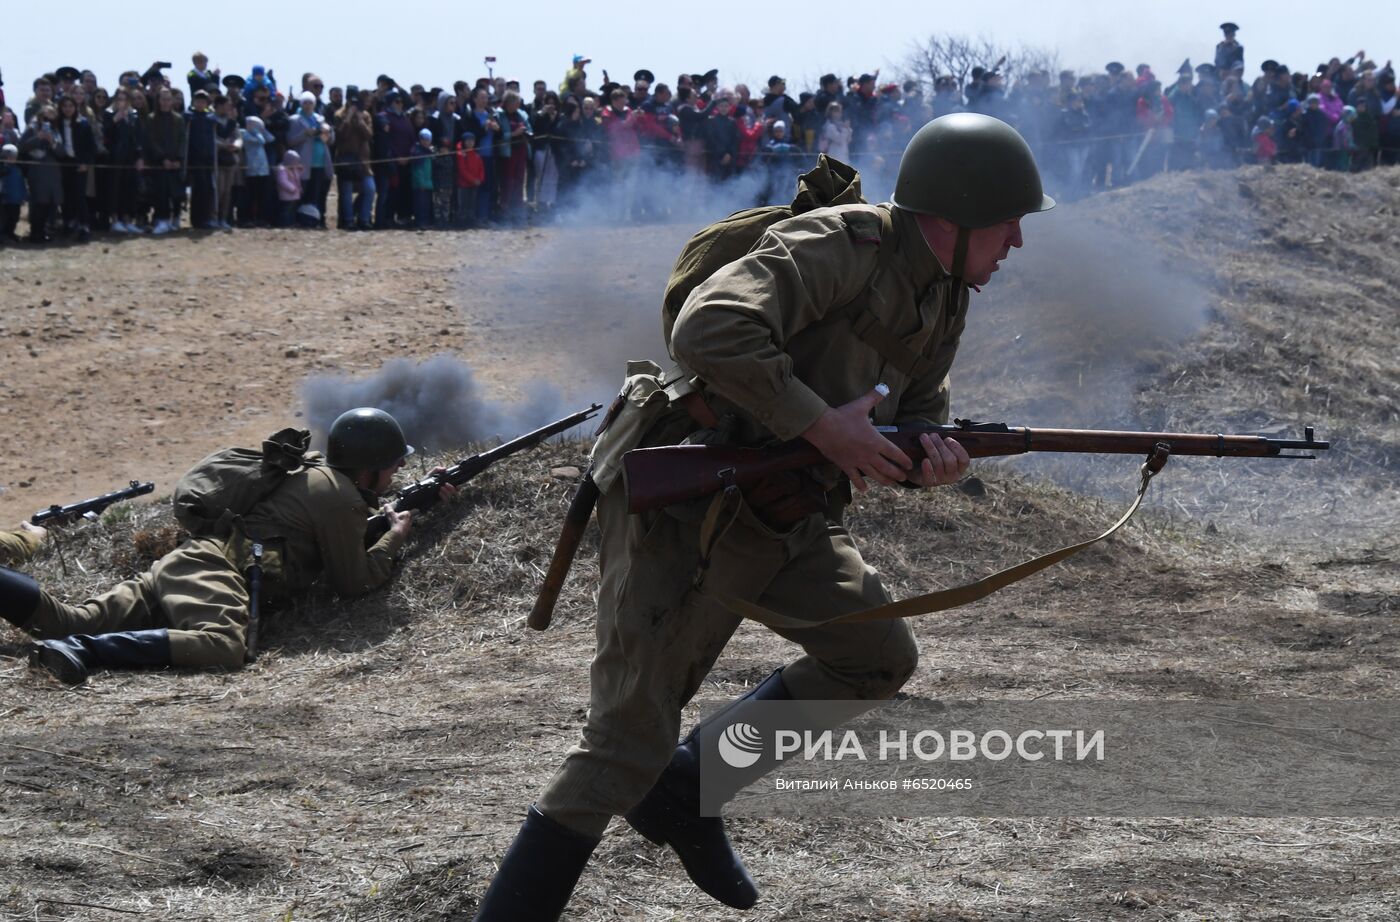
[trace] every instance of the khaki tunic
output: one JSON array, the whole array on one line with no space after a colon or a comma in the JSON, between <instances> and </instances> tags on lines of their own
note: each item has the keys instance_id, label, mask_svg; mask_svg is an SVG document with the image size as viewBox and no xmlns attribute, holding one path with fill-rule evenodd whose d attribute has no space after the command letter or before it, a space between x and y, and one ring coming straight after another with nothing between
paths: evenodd
<instances>
[{"instance_id":1,"label":"khaki tunic","mask_svg":"<svg viewBox=\"0 0 1400 922\"><path fill-rule=\"evenodd\" d=\"M36 536L24 531L9 532L0 530L0 562L5 564L20 563L29 559L40 546L40 541Z\"/></svg>"},{"instance_id":2,"label":"khaki tunic","mask_svg":"<svg viewBox=\"0 0 1400 922\"><path fill-rule=\"evenodd\" d=\"M804 654L783 669L784 683L796 699L883 699L897 691L917 667L917 648L906 622L825 625L839 615L885 603L890 598L841 523L849 491L832 490L825 515L814 514L784 533L772 530L745 506L714 549L701 589L693 583L700 559L699 518L691 508L628 516L622 488L616 483L599 502L601 582L588 725L537 803L546 816L592 836L640 800L668 762L679 733L681 710L698 688L741 620L718 599L736 596L809 623L810 627L778 632L804 648ZM891 238L880 244L873 206L841 206L813 211L770 227L753 251L697 287L681 310L672 335L672 356L702 379L707 402L720 414L734 413L741 444L795 438L828 407L848 402L884 381L892 392L877 408L877 422L946 420L949 373L966 311L966 289L943 273L911 217L895 210ZM891 331L929 360L923 377L909 378L854 333L844 308L869 285L869 307ZM698 427L675 411L653 427L646 444L674 443ZM880 245L893 247L878 278L873 278Z\"/></svg>"},{"instance_id":3,"label":"khaki tunic","mask_svg":"<svg viewBox=\"0 0 1400 922\"><path fill-rule=\"evenodd\" d=\"M27 629L38 638L162 628L169 629L173 665L185 667L238 669L244 661L249 600L244 571L248 559L246 538L191 540L156 562L150 570L78 605L62 604L45 592ZM324 575L335 593L347 597L362 595L388 580L403 539L388 532L367 552L362 543L373 497L361 492L346 475L322 466L293 474L267 499L243 517L243 532L267 543L264 589L268 598L285 597L305 589L317 576Z\"/></svg>"}]
</instances>

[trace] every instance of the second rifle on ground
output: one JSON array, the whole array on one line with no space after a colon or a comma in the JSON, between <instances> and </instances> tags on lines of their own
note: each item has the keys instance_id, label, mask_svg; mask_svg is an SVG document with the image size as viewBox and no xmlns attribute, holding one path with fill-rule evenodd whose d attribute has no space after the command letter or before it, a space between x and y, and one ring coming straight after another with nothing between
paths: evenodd
<instances>
[{"instance_id":1,"label":"second rifle on ground","mask_svg":"<svg viewBox=\"0 0 1400 922\"><path fill-rule=\"evenodd\" d=\"M43 526L54 524L64 524L80 518L94 519L113 504L153 492L155 488L154 483L132 480L128 487L68 505L53 505L34 514L30 520L32 524Z\"/></svg>"}]
</instances>

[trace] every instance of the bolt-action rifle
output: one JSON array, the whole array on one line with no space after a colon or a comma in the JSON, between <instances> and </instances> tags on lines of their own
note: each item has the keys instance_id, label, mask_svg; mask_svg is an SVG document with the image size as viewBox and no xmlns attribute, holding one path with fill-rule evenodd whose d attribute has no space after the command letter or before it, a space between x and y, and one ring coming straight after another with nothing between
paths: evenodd
<instances>
[{"instance_id":1,"label":"bolt-action rifle","mask_svg":"<svg viewBox=\"0 0 1400 922\"><path fill-rule=\"evenodd\" d=\"M957 419L952 425L875 427L879 432L912 459L923 458L920 436L928 433L956 439L973 459L1042 452L1148 455L1163 444L1171 455L1312 459L1317 456L1306 452L1328 450L1329 442L1315 440L1314 427L1306 426L1304 439L1278 439L1255 435L1240 435L1027 428ZM623 473L630 513L639 513L709 495L731 485L743 490L772 474L823 463L825 459L812 443L799 439L770 447L759 448L701 445L681 445L634 449L623 456Z\"/></svg>"},{"instance_id":2,"label":"bolt-action rifle","mask_svg":"<svg viewBox=\"0 0 1400 922\"><path fill-rule=\"evenodd\" d=\"M152 493L156 487L153 482L142 483L133 479L128 487L99 496L68 505L53 505L34 514L30 521L35 525L65 524L80 518L94 519L113 504L139 496Z\"/></svg>"},{"instance_id":3,"label":"bolt-action rifle","mask_svg":"<svg viewBox=\"0 0 1400 922\"><path fill-rule=\"evenodd\" d=\"M469 456L441 473L430 476L407 487L397 493L392 507L395 512L419 511L438 503L440 489L445 484L459 486L474 478L495 463L511 455L530 449L594 416L602 406L593 403L590 407L535 430L487 451ZM389 517L382 512L370 517L366 534L366 547L374 544L389 528Z\"/></svg>"}]
</instances>

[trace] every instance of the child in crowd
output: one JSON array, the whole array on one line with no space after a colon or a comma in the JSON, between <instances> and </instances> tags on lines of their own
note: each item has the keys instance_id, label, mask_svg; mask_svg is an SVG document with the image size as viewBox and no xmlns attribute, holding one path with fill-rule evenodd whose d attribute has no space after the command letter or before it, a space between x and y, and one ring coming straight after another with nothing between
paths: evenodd
<instances>
[{"instance_id":1,"label":"child in crowd","mask_svg":"<svg viewBox=\"0 0 1400 922\"><path fill-rule=\"evenodd\" d=\"M420 229L430 226L432 222L433 202L433 161L432 132L425 127L418 131L418 141L411 151L410 158L414 226Z\"/></svg>"},{"instance_id":2,"label":"child in crowd","mask_svg":"<svg viewBox=\"0 0 1400 922\"><path fill-rule=\"evenodd\" d=\"M456 158L456 210L459 225L465 227L475 227L476 223L478 190L485 178L485 165L481 156L475 149L475 136L470 132L465 132L460 142Z\"/></svg>"},{"instance_id":3,"label":"child in crowd","mask_svg":"<svg viewBox=\"0 0 1400 922\"><path fill-rule=\"evenodd\" d=\"M16 232L20 217L21 208L28 195L23 174L18 162L18 149L16 145L7 143L0 150L0 245L20 242Z\"/></svg>"},{"instance_id":4,"label":"child in crowd","mask_svg":"<svg viewBox=\"0 0 1400 922\"><path fill-rule=\"evenodd\" d=\"M1262 164L1270 164L1274 162L1277 154L1277 144L1273 136L1273 122L1268 116L1261 116L1257 121L1251 133L1254 149L1256 162Z\"/></svg>"},{"instance_id":5,"label":"child in crowd","mask_svg":"<svg viewBox=\"0 0 1400 922\"><path fill-rule=\"evenodd\" d=\"M435 149L436 155L432 161L432 201L433 223L440 228L449 228L452 223L456 186L456 160L453 140L448 132L444 131L439 139Z\"/></svg>"},{"instance_id":6,"label":"child in crowd","mask_svg":"<svg viewBox=\"0 0 1400 922\"><path fill-rule=\"evenodd\" d=\"M241 133L243 146L246 192L246 197L241 224L245 226L268 226L271 222L270 206L272 202L271 178L267 146L275 141L259 116L248 116Z\"/></svg>"},{"instance_id":7,"label":"child in crowd","mask_svg":"<svg viewBox=\"0 0 1400 922\"><path fill-rule=\"evenodd\" d=\"M276 168L276 182L279 205L277 227L287 227L293 225L297 207L303 195L302 173L303 169L300 156L295 150L288 150L283 157L282 163Z\"/></svg>"},{"instance_id":8,"label":"child in crowd","mask_svg":"<svg viewBox=\"0 0 1400 922\"><path fill-rule=\"evenodd\" d=\"M1351 172L1353 156L1355 148L1353 125L1357 118L1357 110L1349 105L1342 108L1341 115L1332 132L1332 149L1328 152L1330 156L1327 166L1331 169L1342 172Z\"/></svg>"}]
</instances>

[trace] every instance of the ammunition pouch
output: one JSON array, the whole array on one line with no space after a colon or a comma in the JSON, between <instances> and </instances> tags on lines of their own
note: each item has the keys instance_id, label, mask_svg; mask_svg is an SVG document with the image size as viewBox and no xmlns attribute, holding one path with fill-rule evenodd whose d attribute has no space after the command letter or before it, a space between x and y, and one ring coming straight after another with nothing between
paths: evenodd
<instances>
[{"instance_id":1,"label":"ammunition pouch","mask_svg":"<svg viewBox=\"0 0 1400 922\"><path fill-rule=\"evenodd\" d=\"M627 364L626 379L598 431L591 457L592 477L600 492L607 493L622 472L622 455L634 448L657 444L675 444L696 426L681 406L682 399L697 392L691 376L674 365L668 374L651 361L632 361Z\"/></svg>"}]
</instances>

